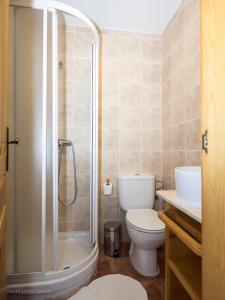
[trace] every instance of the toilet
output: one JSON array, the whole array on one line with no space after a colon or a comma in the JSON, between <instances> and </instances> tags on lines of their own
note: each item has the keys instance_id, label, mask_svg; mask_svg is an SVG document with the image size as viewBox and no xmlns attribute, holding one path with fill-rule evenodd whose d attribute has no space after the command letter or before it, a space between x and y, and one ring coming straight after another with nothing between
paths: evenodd
<instances>
[{"instance_id":1,"label":"toilet","mask_svg":"<svg viewBox=\"0 0 225 300\"><path fill-rule=\"evenodd\" d=\"M164 244L165 225L158 217L157 211L153 210L155 199L155 176L146 176L136 175L134 176L119 176L118 181L119 203L122 210L126 211L126 224L131 243L129 254L130 260L135 269L142 275L151 277L158 275L160 271L157 259L157 248Z\"/></svg>"}]
</instances>

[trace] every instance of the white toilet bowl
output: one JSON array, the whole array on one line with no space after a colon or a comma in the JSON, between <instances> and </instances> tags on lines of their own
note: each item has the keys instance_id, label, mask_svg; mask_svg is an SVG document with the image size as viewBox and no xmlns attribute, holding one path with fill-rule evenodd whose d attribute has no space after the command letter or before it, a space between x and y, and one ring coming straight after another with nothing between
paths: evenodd
<instances>
[{"instance_id":1,"label":"white toilet bowl","mask_svg":"<svg viewBox=\"0 0 225 300\"><path fill-rule=\"evenodd\" d=\"M126 221L128 233L131 240L130 254L130 259L135 269L141 274L145 276L155 276L159 274L159 268L157 260L157 248L161 246L164 242L165 226L163 222L159 219L156 211L151 209L132 209L127 211L126 217Z\"/></svg>"},{"instance_id":2,"label":"white toilet bowl","mask_svg":"<svg viewBox=\"0 0 225 300\"><path fill-rule=\"evenodd\" d=\"M153 210L155 199L155 175L136 175L134 176L119 176L118 179L119 201L121 209L127 212L126 217L126 221L128 233L131 240L130 259L135 269L141 274L145 276L156 276L159 272L159 267L157 261L157 248L163 244L164 240L165 225L158 217L157 211Z\"/></svg>"}]
</instances>

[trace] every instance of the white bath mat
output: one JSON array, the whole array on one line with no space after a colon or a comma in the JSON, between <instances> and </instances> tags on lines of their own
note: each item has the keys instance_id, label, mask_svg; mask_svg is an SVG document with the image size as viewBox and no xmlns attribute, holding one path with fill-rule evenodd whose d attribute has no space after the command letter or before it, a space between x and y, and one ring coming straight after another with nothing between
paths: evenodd
<instances>
[{"instance_id":1,"label":"white bath mat","mask_svg":"<svg viewBox=\"0 0 225 300\"><path fill-rule=\"evenodd\" d=\"M116 274L112 274L114 275L109 275L101 277L95 280L90 284L86 287L82 288L78 293L69 299L72 300L148 300L147 294L145 290L139 282L130 277L122 275Z\"/></svg>"}]
</instances>

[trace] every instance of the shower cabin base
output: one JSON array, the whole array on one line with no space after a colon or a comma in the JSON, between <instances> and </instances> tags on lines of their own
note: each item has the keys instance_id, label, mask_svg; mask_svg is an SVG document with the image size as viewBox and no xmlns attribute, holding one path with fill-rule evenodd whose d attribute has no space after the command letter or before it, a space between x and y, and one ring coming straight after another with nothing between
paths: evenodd
<instances>
[{"instance_id":1,"label":"shower cabin base","mask_svg":"<svg viewBox=\"0 0 225 300\"><path fill-rule=\"evenodd\" d=\"M82 287L88 284L95 274L97 269L98 257L98 248L97 243L93 249L87 247L89 235L85 232L81 232L78 234L64 233L60 235L59 243L60 259L58 269L57 271L42 273L18 274L9 275L7 288L8 292L8 300L14 299L19 300L46 300L53 299L57 300L66 299L71 296ZM79 260L82 262L78 264Z\"/></svg>"},{"instance_id":2,"label":"shower cabin base","mask_svg":"<svg viewBox=\"0 0 225 300\"><path fill-rule=\"evenodd\" d=\"M92 250L92 246L90 244L90 235L88 231L80 231L76 232L63 232L59 233L59 243L58 247L59 255L59 261L57 270L59 271L61 270L65 270L74 266L83 261L87 257L91 254Z\"/></svg>"}]
</instances>

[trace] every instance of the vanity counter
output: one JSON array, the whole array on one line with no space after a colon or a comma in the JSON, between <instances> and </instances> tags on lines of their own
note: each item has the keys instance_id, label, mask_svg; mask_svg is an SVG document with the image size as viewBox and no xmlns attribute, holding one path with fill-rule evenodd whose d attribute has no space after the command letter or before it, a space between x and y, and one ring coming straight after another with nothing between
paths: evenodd
<instances>
[{"instance_id":1,"label":"vanity counter","mask_svg":"<svg viewBox=\"0 0 225 300\"><path fill-rule=\"evenodd\" d=\"M202 221L202 217L201 208L197 208L192 206L178 198L177 198L176 194L176 190L160 190L156 192L156 193L159 198L162 199L175 207L189 216L195 220L201 223Z\"/></svg>"}]
</instances>

